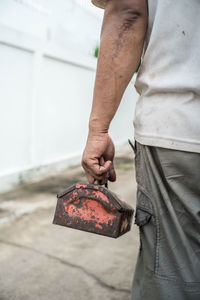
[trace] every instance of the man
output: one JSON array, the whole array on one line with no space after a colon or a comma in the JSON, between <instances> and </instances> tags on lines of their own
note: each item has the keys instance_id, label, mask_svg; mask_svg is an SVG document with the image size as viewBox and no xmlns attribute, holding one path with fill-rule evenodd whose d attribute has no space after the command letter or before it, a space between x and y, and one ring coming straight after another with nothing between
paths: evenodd
<instances>
[{"instance_id":1,"label":"man","mask_svg":"<svg viewBox=\"0 0 200 300\"><path fill-rule=\"evenodd\" d=\"M117 180L113 164L114 150L114 145L108 133L110 123L118 107L125 89L137 68L142 57L142 62L136 82L136 89L140 95L136 108L134 124L135 128L136 152L136 177L138 185L136 217L136 223L140 228L140 238L141 242L132 290L132 300L146 299L163 300L169 299L178 300L200 300L200 119L200 0L92 0L94 4L105 9L96 77L93 104L89 124L89 134L82 162L89 182L94 183L96 179L104 182Z\"/></svg>"}]
</instances>

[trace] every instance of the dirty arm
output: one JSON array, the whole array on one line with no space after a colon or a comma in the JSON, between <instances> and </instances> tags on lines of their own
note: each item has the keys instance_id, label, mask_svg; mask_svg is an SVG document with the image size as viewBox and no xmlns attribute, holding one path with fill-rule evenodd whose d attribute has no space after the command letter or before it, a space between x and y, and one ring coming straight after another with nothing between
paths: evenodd
<instances>
[{"instance_id":1,"label":"dirty arm","mask_svg":"<svg viewBox=\"0 0 200 300\"><path fill-rule=\"evenodd\" d=\"M127 86L138 66L141 57L143 46L147 25L147 4L146 0L107 0L101 34L101 39L94 93L92 109L90 117L88 138L85 150L83 156L82 164L85 170L89 182L93 183L95 179L101 179L104 183L107 179L114 181L116 177L113 164L114 152L114 146L108 134L109 126L116 112L122 98L124 92Z\"/></svg>"}]
</instances>

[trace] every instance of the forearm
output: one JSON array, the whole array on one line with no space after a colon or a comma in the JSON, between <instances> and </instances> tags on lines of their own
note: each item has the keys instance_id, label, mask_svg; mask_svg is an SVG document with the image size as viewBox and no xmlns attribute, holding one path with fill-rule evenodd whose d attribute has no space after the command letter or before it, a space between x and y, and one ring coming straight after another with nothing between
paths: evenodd
<instances>
[{"instance_id":1,"label":"forearm","mask_svg":"<svg viewBox=\"0 0 200 300\"><path fill-rule=\"evenodd\" d=\"M90 119L90 132L101 133L108 132L110 123L114 116L119 105L124 92L127 86L138 66L141 57L147 24L147 15L146 0L133 0L137 4L131 8L126 5L129 1L124 0L118 5L119 0L110 0L106 6L103 24L102 28L100 48L98 62L95 85L94 91L93 104ZM125 4L123 8L121 3ZM140 3L138 8L137 3Z\"/></svg>"}]
</instances>

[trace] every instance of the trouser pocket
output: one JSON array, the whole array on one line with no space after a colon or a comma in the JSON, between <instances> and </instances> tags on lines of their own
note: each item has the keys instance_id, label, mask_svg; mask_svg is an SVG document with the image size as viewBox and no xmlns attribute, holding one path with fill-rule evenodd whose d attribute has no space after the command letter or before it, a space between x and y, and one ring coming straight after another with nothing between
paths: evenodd
<instances>
[{"instance_id":1,"label":"trouser pocket","mask_svg":"<svg viewBox=\"0 0 200 300\"><path fill-rule=\"evenodd\" d=\"M136 211L135 218L135 224L139 227L140 237L140 256L142 256L143 263L152 271L154 271L156 266L156 219L151 198L148 194L144 189L144 188L139 185L138 184L137 197Z\"/></svg>"}]
</instances>

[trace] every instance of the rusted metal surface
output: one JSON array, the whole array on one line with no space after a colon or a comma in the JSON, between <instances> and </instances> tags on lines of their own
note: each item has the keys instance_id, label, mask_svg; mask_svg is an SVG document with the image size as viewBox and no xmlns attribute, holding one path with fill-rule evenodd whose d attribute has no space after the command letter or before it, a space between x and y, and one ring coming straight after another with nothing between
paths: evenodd
<instances>
[{"instance_id":1,"label":"rusted metal surface","mask_svg":"<svg viewBox=\"0 0 200 300\"><path fill-rule=\"evenodd\" d=\"M134 211L132 207L126 203L120 200L118 196L113 193L106 188L100 185L95 185L79 183L73 185L66 190L57 195L58 198L56 210L53 223L56 224L72 228L111 237L116 238L130 230L131 226L133 213Z\"/></svg>"}]
</instances>

